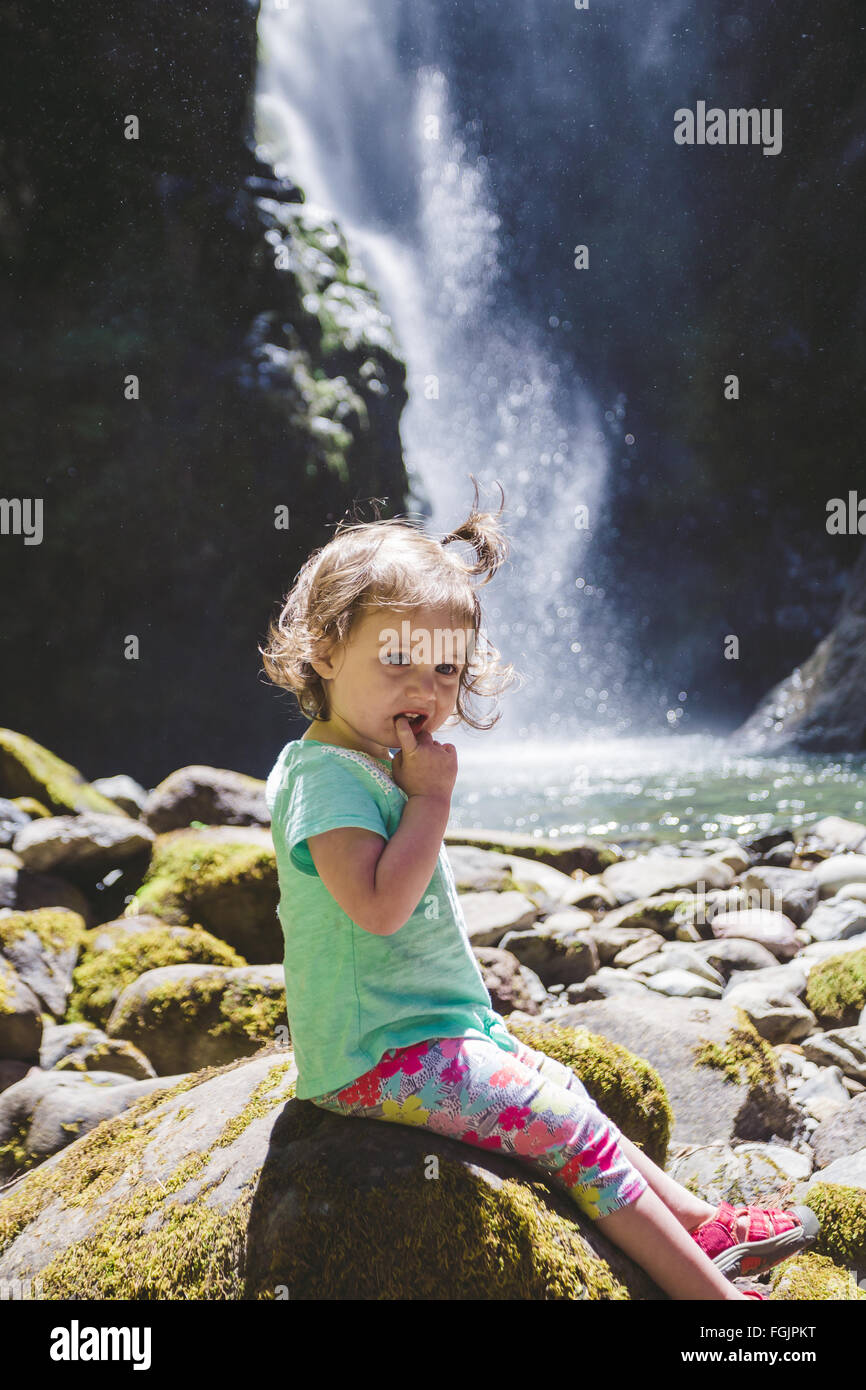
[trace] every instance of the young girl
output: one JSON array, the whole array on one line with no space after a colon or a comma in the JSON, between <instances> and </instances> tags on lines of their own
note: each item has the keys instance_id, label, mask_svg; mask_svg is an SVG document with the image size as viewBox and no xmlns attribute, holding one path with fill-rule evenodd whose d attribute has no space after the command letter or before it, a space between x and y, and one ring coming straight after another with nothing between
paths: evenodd
<instances>
[{"instance_id":1,"label":"young girl","mask_svg":"<svg viewBox=\"0 0 866 1390\"><path fill-rule=\"evenodd\" d=\"M596 1106L575 1072L514 1038L492 1004L470 942L443 841L457 769L456 748L432 737L448 721L489 729L470 709L472 695L495 695L515 678L483 635L473 577L492 578L508 551L496 514L477 512L478 485L470 517L440 542L404 519L338 526L333 540L307 559L261 654L268 679L295 694L311 725L301 739L286 744L267 779L267 794L278 868L288 1018L298 1075L296 1095L335 1113L421 1126L481 1148L494 1148L543 1171L674 1299L745 1299L729 1279L768 1268L813 1242L819 1225L808 1207L785 1212L711 1205L684 1189L632 1144ZM478 563L467 565L444 548L456 540L473 546Z\"/></svg>"}]
</instances>

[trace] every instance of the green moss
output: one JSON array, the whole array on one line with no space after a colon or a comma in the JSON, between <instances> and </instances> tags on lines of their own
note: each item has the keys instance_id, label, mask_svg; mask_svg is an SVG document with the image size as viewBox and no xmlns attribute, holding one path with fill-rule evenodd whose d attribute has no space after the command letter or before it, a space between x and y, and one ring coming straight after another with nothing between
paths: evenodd
<instances>
[{"instance_id":1,"label":"green moss","mask_svg":"<svg viewBox=\"0 0 866 1390\"><path fill-rule=\"evenodd\" d=\"M852 1301L866 1299L866 1291L858 1289L855 1280L849 1271L834 1264L831 1258L811 1251L791 1257L774 1270L771 1277L771 1300L798 1301Z\"/></svg>"},{"instance_id":2,"label":"green moss","mask_svg":"<svg viewBox=\"0 0 866 1390\"><path fill-rule=\"evenodd\" d=\"M171 923L191 926L195 921L216 931L221 918L221 900L230 897L228 909L232 920L256 920L265 911L275 914L279 894L273 845L258 844L240 839L235 843L209 838L207 833L184 828L157 836L145 879L125 911L127 917L149 912Z\"/></svg>"},{"instance_id":3,"label":"green moss","mask_svg":"<svg viewBox=\"0 0 866 1390\"><path fill-rule=\"evenodd\" d=\"M86 782L79 771L27 736L9 729L0 729L0 795L13 799L23 796L34 797L56 814L96 811L126 817L127 813L119 806L98 792Z\"/></svg>"},{"instance_id":4,"label":"green moss","mask_svg":"<svg viewBox=\"0 0 866 1390\"><path fill-rule=\"evenodd\" d=\"M806 1003L822 1022L839 1026L856 1023L860 1012L866 1004L866 948L828 958L813 968L809 974L806 992Z\"/></svg>"},{"instance_id":5,"label":"green moss","mask_svg":"<svg viewBox=\"0 0 866 1390\"><path fill-rule=\"evenodd\" d=\"M757 1032L746 1013L736 1006L735 1011L739 1025L730 1031L724 1045L708 1040L696 1046L694 1053L694 1065L715 1068L739 1084L746 1082L753 1088L774 1087L778 1082L780 1074L776 1057L771 1047Z\"/></svg>"},{"instance_id":6,"label":"green moss","mask_svg":"<svg viewBox=\"0 0 866 1390\"><path fill-rule=\"evenodd\" d=\"M582 1028L515 1023L508 1021L508 1032L527 1046L555 1059L576 1073L597 1105L627 1137L660 1166L664 1166L674 1117L662 1079L651 1065L622 1046Z\"/></svg>"},{"instance_id":7,"label":"green moss","mask_svg":"<svg viewBox=\"0 0 866 1390\"><path fill-rule=\"evenodd\" d=\"M14 912L0 919L0 950L6 949L29 932L35 933L46 951L61 951L82 946L88 937L84 919L77 913L66 908L47 907L30 911Z\"/></svg>"},{"instance_id":8,"label":"green moss","mask_svg":"<svg viewBox=\"0 0 866 1390\"><path fill-rule=\"evenodd\" d=\"M815 1213L821 1224L821 1232L815 1247L816 1253L824 1254L843 1262L862 1266L866 1265L866 1190L833 1183L815 1182L809 1189L804 1201Z\"/></svg>"},{"instance_id":9,"label":"green moss","mask_svg":"<svg viewBox=\"0 0 866 1390\"><path fill-rule=\"evenodd\" d=\"M87 1021L101 1027L105 1024L119 996L125 988L146 971L175 964L202 963L234 968L246 965L245 959L226 943L201 928L190 928L188 937L177 939L168 928L155 927L117 937L117 943L107 949L86 952L73 974L73 985L65 1022ZM96 928L87 934L91 942L98 936L101 928Z\"/></svg>"}]
</instances>

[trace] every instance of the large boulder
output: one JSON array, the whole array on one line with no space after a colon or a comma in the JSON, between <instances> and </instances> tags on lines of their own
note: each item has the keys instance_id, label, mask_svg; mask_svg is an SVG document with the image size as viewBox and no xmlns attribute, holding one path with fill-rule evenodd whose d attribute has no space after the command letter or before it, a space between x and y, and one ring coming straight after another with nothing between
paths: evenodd
<instances>
[{"instance_id":1,"label":"large boulder","mask_svg":"<svg viewBox=\"0 0 866 1390\"><path fill-rule=\"evenodd\" d=\"M124 912L126 916L149 913L175 925L199 925L236 949L252 964L266 964L281 960L285 949L277 913L279 891L274 847L270 832L257 826L175 830L158 836L144 882Z\"/></svg>"},{"instance_id":2,"label":"large boulder","mask_svg":"<svg viewBox=\"0 0 866 1390\"><path fill-rule=\"evenodd\" d=\"M26 796L33 797L57 814L91 811L123 816L123 810L108 798L93 789L78 770L27 736L9 729L0 729L0 795L7 798Z\"/></svg>"},{"instance_id":3,"label":"large boulder","mask_svg":"<svg viewBox=\"0 0 866 1390\"><path fill-rule=\"evenodd\" d=\"M77 815L55 816L34 820L16 833L12 848L28 870L65 873L90 872L98 876L126 860L148 854L155 837L152 830L125 814L106 814L95 812L82 812Z\"/></svg>"},{"instance_id":4,"label":"large boulder","mask_svg":"<svg viewBox=\"0 0 866 1390\"><path fill-rule=\"evenodd\" d=\"M153 831L162 832L189 826L195 821L210 825L269 825L270 816L264 797L265 781L230 770L201 765L191 765L177 769L149 792L142 818Z\"/></svg>"},{"instance_id":5,"label":"large boulder","mask_svg":"<svg viewBox=\"0 0 866 1390\"><path fill-rule=\"evenodd\" d=\"M297 1072L290 1054L274 1046L244 1060L182 1078L167 1091L145 1097L15 1182L0 1198L0 1279L41 1278L43 1297L51 1299L395 1299L612 1300L664 1298L660 1291L542 1171L499 1153L407 1125L335 1116L293 1096Z\"/></svg>"},{"instance_id":6,"label":"large boulder","mask_svg":"<svg viewBox=\"0 0 866 1390\"><path fill-rule=\"evenodd\" d=\"M563 1026L582 1026L620 1044L651 1064L661 1076L674 1114L673 1138L679 1143L704 1143L793 1138L801 1121L789 1098L776 1056L743 1012L721 1000L659 997L647 990L644 994L631 994L580 1003L563 1010L558 1022Z\"/></svg>"}]
</instances>

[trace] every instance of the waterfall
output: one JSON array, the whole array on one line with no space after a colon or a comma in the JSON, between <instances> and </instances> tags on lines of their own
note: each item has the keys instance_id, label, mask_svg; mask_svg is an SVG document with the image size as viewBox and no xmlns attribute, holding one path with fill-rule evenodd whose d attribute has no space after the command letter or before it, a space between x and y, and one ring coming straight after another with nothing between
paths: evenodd
<instances>
[{"instance_id":1,"label":"waterfall","mask_svg":"<svg viewBox=\"0 0 866 1390\"><path fill-rule=\"evenodd\" d=\"M427 512L426 529L442 535L463 520L472 499L470 472L480 481L482 503L496 511L503 482L511 559L480 593L489 637L523 675L523 687L502 696L500 724L486 738L561 740L595 731L622 734L633 724L624 692L624 659L606 613L600 622L604 588L592 583L589 550L604 507L610 453L601 409L555 354L556 333L544 336L515 309L501 280L504 254L485 158L477 153L474 123L458 129L443 65L406 51L401 41L412 8L412 22L430 30L435 10L428 0L290 0L265 0L260 16L256 138L262 155L303 188L308 201L336 217L392 322L407 368L408 403L400 425L412 493L408 509ZM567 333L572 325L551 317L550 327Z\"/></svg>"}]
</instances>

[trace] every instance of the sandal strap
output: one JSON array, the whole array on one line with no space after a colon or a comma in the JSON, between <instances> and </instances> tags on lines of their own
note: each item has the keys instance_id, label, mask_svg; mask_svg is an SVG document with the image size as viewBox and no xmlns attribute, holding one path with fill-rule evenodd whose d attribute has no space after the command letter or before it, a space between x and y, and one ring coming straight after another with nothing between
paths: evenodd
<instances>
[{"instance_id":1,"label":"sandal strap","mask_svg":"<svg viewBox=\"0 0 866 1390\"><path fill-rule=\"evenodd\" d=\"M791 1213L776 1209L770 1209L744 1205L732 1210L734 1220L746 1215L748 1222L748 1233L745 1239L750 1242L766 1240L799 1224L796 1217Z\"/></svg>"}]
</instances>

